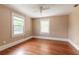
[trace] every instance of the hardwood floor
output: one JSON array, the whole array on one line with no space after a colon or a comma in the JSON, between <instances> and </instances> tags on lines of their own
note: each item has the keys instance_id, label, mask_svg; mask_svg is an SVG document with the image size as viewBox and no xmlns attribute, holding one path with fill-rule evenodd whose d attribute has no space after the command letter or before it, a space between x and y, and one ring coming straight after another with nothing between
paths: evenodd
<instances>
[{"instance_id":1,"label":"hardwood floor","mask_svg":"<svg viewBox=\"0 0 79 59\"><path fill-rule=\"evenodd\" d=\"M32 38L34 39L31 39L18 45L12 47L0 52L0 55L75 55L79 54L79 53L72 45L67 42L61 41L52 40L38 39Z\"/></svg>"}]
</instances>

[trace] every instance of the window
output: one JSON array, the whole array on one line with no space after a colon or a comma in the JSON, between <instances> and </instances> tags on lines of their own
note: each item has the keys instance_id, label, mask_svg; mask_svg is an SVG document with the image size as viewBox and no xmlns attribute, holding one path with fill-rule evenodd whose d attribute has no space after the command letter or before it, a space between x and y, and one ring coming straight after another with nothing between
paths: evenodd
<instances>
[{"instance_id":1,"label":"window","mask_svg":"<svg viewBox=\"0 0 79 59\"><path fill-rule=\"evenodd\" d=\"M45 20L40 20L40 29L41 33L49 33L49 20L47 19L43 19Z\"/></svg>"},{"instance_id":2,"label":"window","mask_svg":"<svg viewBox=\"0 0 79 59\"><path fill-rule=\"evenodd\" d=\"M12 21L13 25L13 35L23 34L24 32L24 18L19 16L14 15L12 16L13 20L12 18L13 23Z\"/></svg>"}]
</instances>

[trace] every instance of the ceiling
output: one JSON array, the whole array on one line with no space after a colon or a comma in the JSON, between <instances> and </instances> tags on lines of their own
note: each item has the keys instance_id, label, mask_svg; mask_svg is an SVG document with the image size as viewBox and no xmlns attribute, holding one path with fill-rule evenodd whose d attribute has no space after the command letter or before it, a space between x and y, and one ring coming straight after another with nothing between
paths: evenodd
<instances>
[{"instance_id":1,"label":"ceiling","mask_svg":"<svg viewBox=\"0 0 79 59\"><path fill-rule=\"evenodd\" d=\"M43 7L45 7L43 6L48 7L47 9L42 11L42 13L40 12L40 8L39 8L41 4L8 4L5 6L7 6L11 8L24 14L34 18L43 17L53 16L62 15L66 15L70 13L74 5L72 4L43 4L42 3Z\"/></svg>"}]
</instances>

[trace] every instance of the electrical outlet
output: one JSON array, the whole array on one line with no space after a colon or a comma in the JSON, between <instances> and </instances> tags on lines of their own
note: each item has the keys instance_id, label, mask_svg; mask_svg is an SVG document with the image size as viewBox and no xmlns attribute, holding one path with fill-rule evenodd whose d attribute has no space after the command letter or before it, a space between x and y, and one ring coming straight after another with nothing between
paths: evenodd
<instances>
[{"instance_id":1,"label":"electrical outlet","mask_svg":"<svg viewBox=\"0 0 79 59\"><path fill-rule=\"evenodd\" d=\"M6 42L7 41L3 41L4 45Z\"/></svg>"}]
</instances>

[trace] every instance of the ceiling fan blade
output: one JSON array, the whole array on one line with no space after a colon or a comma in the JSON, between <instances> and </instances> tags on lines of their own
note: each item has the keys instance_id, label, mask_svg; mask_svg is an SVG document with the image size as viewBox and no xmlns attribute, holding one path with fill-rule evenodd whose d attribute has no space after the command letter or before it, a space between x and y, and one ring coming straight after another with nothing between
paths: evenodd
<instances>
[{"instance_id":1,"label":"ceiling fan blade","mask_svg":"<svg viewBox=\"0 0 79 59\"><path fill-rule=\"evenodd\" d=\"M75 4L74 7L77 7L78 5L79 4Z\"/></svg>"}]
</instances>

